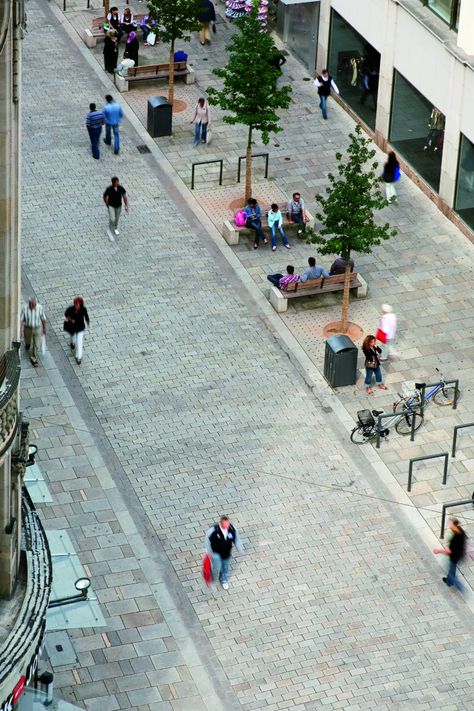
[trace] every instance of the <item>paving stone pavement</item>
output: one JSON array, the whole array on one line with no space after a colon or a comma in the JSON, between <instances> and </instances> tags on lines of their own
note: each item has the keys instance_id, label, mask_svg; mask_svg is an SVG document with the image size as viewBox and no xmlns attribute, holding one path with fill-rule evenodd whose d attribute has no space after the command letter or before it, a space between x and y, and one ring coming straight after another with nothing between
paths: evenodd
<instances>
[{"instance_id":1,"label":"paving stone pavement","mask_svg":"<svg viewBox=\"0 0 474 711\"><path fill-rule=\"evenodd\" d=\"M32 370L24 358L22 404L40 448L40 464L56 500L40 510L48 528L67 528L90 574L109 627L70 632L80 666L56 669L55 687L66 699L90 709L210 710L345 709L470 709L474 703L472 614L462 598L442 585L438 563L403 514L411 502L397 503L379 475L384 465L368 451L350 447L335 397L300 373L263 301L244 285L265 286L260 276L279 259L260 249L256 256L243 245L233 252L218 248L211 223L200 222L194 198L171 177L164 160L136 151L144 140L131 113L122 130L123 149L117 158L104 149L99 163L91 158L83 120L89 101L98 100L111 88L105 75L97 74L55 9L31 0L23 69L23 251L24 293L36 292L49 318L48 352L40 369ZM399 208L406 234L361 263L371 270L371 300L359 306L370 324L382 295L409 294L402 338L414 323L428 331L414 312L419 297L411 287L409 266L417 256L425 266L412 283L430 283L428 253L411 246L423 228L444 226L437 251L456 250L456 265L467 280L470 245L408 184L401 193L411 208ZM224 510L233 518L245 541L246 554L235 559L229 592L203 586L199 568L204 528ZM64 309L76 292L83 294L92 319L82 366L76 367L61 329ZM107 241L102 192L112 174L119 174L130 196L131 212L115 245ZM283 320L316 361L322 309L298 309ZM455 322L437 281L425 298L443 325ZM401 246L406 253L404 277L387 286L390 260ZM445 267L439 278L458 309L455 270ZM336 146L351 122L334 106L337 126L327 122ZM415 371L406 350L391 372ZM293 252L300 262L306 261L310 248L300 244ZM381 453L390 468L396 441ZM415 235L412 224L422 209L423 217ZM452 338L467 337L465 322ZM438 445L439 431L427 429ZM469 471L468 448L462 450ZM353 391L354 408L361 396Z\"/></svg>"}]
</instances>

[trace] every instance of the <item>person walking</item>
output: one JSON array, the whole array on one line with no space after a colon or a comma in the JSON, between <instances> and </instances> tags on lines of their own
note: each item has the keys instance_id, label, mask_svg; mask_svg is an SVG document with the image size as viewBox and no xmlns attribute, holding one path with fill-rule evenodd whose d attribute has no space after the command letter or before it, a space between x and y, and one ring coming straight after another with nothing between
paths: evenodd
<instances>
[{"instance_id":1,"label":"person walking","mask_svg":"<svg viewBox=\"0 0 474 711\"><path fill-rule=\"evenodd\" d=\"M385 335L385 343L382 342L382 353L380 359L382 362L390 358L396 358L398 354L393 347L393 343L395 339L397 328L397 316L393 313L391 305L386 304L382 304L382 314L379 323L379 328Z\"/></svg>"},{"instance_id":2,"label":"person walking","mask_svg":"<svg viewBox=\"0 0 474 711\"><path fill-rule=\"evenodd\" d=\"M449 556L449 563L447 576L442 578L443 582L450 587L454 585L460 592L463 592L464 587L456 575L457 571L457 567L459 563L465 556L467 537L457 518L452 518L450 522L450 529L452 533L447 549L434 549L434 554L444 554Z\"/></svg>"},{"instance_id":3,"label":"person walking","mask_svg":"<svg viewBox=\"0 0 474 711\"><path fill-rule=\"evenodd\" d=\"M291 249L282 226L282 215L277 204L273 203L267 217L268 223L269 228L270 226L272 237L272 251L275 252L277 248L277 237L276 232L279 231L282 240L284 245L287 249Z\"/></svg>"},{"instance_id":4,"label":"person walking","mask_svg":"<svg viewBox=\"0 0 474 711\"><path fill-rule=\"evenodd\" d=\"M23 305L20 316L20 338L23 336L26 351L30 351L30 359L33 366L38 368L38 354L41 347L41 342L42 336L46 337L46 319L44 310L42 305L38 303L36 297L30 297L27 303Z\"/></svg>"},{"instance_id":5,"label":"person walking","mask_svg":"<svg viewBox=\"0 0 474 711\"><path fill-rule=\"evenodd\" d=\"M219 580L224 590L228 590L228 582L231 554L232 549L234 545L239 552L243 553L243 546L237 530L230 521L228 517L224 515L220 518L219 522L210 527L206 533L205 542L205 550L211 556L212 564L212 574L214 580Z\"/></svg>"},{"instance_id":6,"label":"person walking","mask_svg":"<svg viewBox=\"0 0 474 711\"><path fill-rule=\"evenodd\" d=\"M205 99L200 97L195 107L193 119L191 121L194 125L194 148L201 142L206 144L207 136L207 132L210 125L210 115L209 106Z\"/></svg>"},{"instance_id":7,"label":"person walking","mask_svg":"<svg viewBox=\"0 0 474 711\"><path fill-rule=\"evenodd\" d=\"M265 244L268 242L262 229L261 220L261 209L256 199L252 198L249 198L247 204L244 209L244 212L246 216L246 227L255 231L254 245L254 249L258 248L260 239L262 239Z\"/></svg>"},{"instance_id":8,"label":"person walking","mask_svg":"<svg viewBox=\"0 0 474 711\"><path fill-rule=\"evenodd\" d=\"M125 208L125 212L128 213L129 205L125 189L120 184L119 178L115 176L111 178L111 185L104 191L103 200L107 207L109 219L109 226L107 232L110 241L114 242L115 238L114 235L118 236L120 234L118 227L123 202Z\"/></svg>"},{"instance_id":9,"label":"person walking","mask_svg":"<svg viewBox=\"0 0 474 711\"><path fill-rule=\"evenodd\" d=\"M67 321L70 325L68 331L70 334L70 348L75 351L76 364L80 365L82 360L83 352L83 344L86 325L90 325L89 316L82 297L76 295L72 305L67 308L64 315Z\"/></svg>"},{"instance_id":10,"label":"person walking","mask_svg":"<svg viewBox=\"0 0 474 711\"><path fill-rule=\"evenodd\" d=\"M373 377L375 374L376 383L380 389L386 390L388 388L383 384L380 360L381 348L377 346L375 337L372 335L367 335L363 342L362 348L365 358L365 367L366 371L365 384L366 390L369 395L373 395L373 391L371 386Z\"/></svg>"},{"instance_id":11,"label":"person walking","mask_svg":"<svg viewBox=\"0 0 474 711\"><path fill-rule=\"evenodd\" d=\"M211 37L209 28L212 22L215 32L216 15L214 5L210 0L202 0L202 9L198 17L201 27L199 34L200 45L211 44Z\"/></svg>"},{"instance_id":12,"label":"person walking","mask_svg":"<svg viewBox=\"0 0 474 711\"><path fill-rule=\"evenodd\" d=\"M318 94L320 99L320 106L322 113L323 119L327 119L327 100L332 91L339 95L340 94L339 90L332 77L329 73L327 69L323 69L322 73L316 77L314 83L318 90Z\"/></svg>"},{"instance_id":13,"label":"person walking","mask_svg":"<svg viewBox=\"0 0 474 711\"><path fill-rule=\"evenodd\" d=\"M391 151L388 155L388 159L383 168L382 179L385 184L386 197L387 201L392 202L392 201L397 202L398 199L395 184L400 179L400 167L395 152Z\"/></svg>"},{"instance_id":14,"label":"person walking","mask_svg":"<svg viewBox=\"0 0 474 711\"><path fill-rule=\"evenodd\" d=\"M102 127L105 122L105 118L103 112L97 110L95 103L90 103L89 108L89 112L86 117L86 125L89 135L91 144L92 154L95 159L99 159L100 157L99 144Z\"/></svg>"},{"instance_id":15,"label":"person walking","mask_svg":"<svg viewBox=\"0 0 474 711\"><path fill-rule=\"evenodd\" d=\"M106 72L113 74L117 65L118 55L118 47L119 39L117 30L111 28L106 33L104 40L104 46L103 50L104 60L104 67Z\"/></svg>"},{"instance_id":16,"label":"person walking","mask_svg":"<svg viewBox=\"0 0 474 711\"><path fill-rule=\"evenodd\" d=\"M111 145L111 136L112 130L114 135L114 153L119 155L120 147L119 126L123 118L123 111L121 106L115 101L111 95L105 95L106 104L103 110L105 121L106 134L104 141L107 145Z\"/></svg>"}]
</instances>

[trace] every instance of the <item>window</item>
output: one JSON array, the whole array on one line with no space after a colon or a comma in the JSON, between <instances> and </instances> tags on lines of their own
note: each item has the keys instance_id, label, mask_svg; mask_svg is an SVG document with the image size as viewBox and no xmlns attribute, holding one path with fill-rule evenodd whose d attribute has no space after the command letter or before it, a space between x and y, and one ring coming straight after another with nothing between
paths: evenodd
<instances>
[{"instance_id":1,"label":"window","mask_svg":"<svg viewBox=\"0 0 474 711\"><path fill-rule=\"evenodd\" d=\"M380 53L373 47L336 12L332 9L328 61L328 68L341 93L343 99L370 128L375 129L379 75L380 59Z\"/></svg>"},{"instance_id":2,"label":"window","mask_svg":"<svg viewBox=\"0 0 474 711\"><path fill-rule=\"evenodd\" d=\"M474 145L471 141L461 134L456 190L454 209L466 223L472 228L474 228Z\"/></svg>"},{"instance_id":3,"label":"window","mask_svg":"<svg viewBox=\"0 0 474 711\"><path fill-rule=\"evenodd\" d=\"M451 29L458 30L459 15L461 0L423 0L423 4L427 5L427 6L447 23L449 24Z\"/></svg>"},{"instance_id":4,"label":"window","mask_svg":"<svg viewBox=\"0 0 474 711\"><path fill-rule=\"evenodd\" d=\"M389 139L395 151L399 152L413 167L424 180L438 193L439 187L444 137L445 115L427 99L399 73L395 70L390 129Z\"/></svg>"}]
</instances>

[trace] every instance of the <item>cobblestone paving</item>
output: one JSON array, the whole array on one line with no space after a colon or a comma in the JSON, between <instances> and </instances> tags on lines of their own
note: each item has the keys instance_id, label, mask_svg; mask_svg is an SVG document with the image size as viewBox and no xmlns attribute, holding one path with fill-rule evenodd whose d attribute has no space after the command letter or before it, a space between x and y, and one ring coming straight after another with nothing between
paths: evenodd
<instances>
[{"instance_id":1,"label":"cobblestone paving","mask_svg":"<svg viewBox=\"0 0 474 711\"><path fill-rule=\"evenodd\" d=\"M472 615L458 594L444 588L437 563L390 498L363 452L347 445L347 434L334 413L337 403L322 387L310 389L286 353L259 307L242 287L235 273L154 157L140 155L135 147L144 141L127 122L122 131L123 150L117 158L104 149L99 163L91 158L83 120L89 101L98 100L108 91L58 22L58 13L32 0L29 6L30 31L24 43L23 215L25 294L32 288L46 308L50 323L49 352L38 372L24 363L23 406L40 445L40 464L55 494L55 504L41 510L49 528L67 528L90 572L109 625L106 632L71 632L80 667L60 669L54 681L64 697L89 709L193 710L362 709L469 709L474 702ZM203 587L199 569L203 530L223 510L231 515L245 540L246 555L235 560L229 593ZM75 293L83 293L92 321L81 368L75 365L61 330L63 310ZM112 174L119 174L130 196L131 212L115 245L106 240L102 192ZM267 269L268 253L250 256L244 245L236 251L247 268ZM423 201L423 225L441 218ZM301 261L311 252L303 244L294 251ZM382 292L387 276L381 267L376 276ZM330 136L343 135L346 116ZM446 234L456 240L455 229L445 224Z\"/></svg>"}]
</instances>

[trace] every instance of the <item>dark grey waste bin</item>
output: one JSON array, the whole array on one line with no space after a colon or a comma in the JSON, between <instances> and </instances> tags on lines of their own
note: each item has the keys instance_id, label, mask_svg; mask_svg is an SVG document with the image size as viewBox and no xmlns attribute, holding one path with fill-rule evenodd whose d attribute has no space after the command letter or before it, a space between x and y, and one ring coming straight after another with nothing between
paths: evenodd
<instances>
[{"instance_id":1,"label":"dark grey waste bin","mask_svg":"<svg viewBox=\"0 0 474 711\"><path fill-rule=\"evenodd\" d=\"M333 387L337 387L355 384L357 379L357 363L358 349L348 336L344 335L335 335L326 341L324 368L324 376L328 382Z\"/></svg>"},{"instance_id":2,"label":"dark grey waste bin","mask_svg":"<svg viewBox=\"0 0 474 711\"><path fill-rule=\"evenodd\" d=\"M147 125L147 129L151 137L171 136L172 132L172 106L166 97L157 96L149 99L148 102Z\"/></svg>"}]
</instances>

